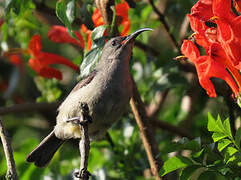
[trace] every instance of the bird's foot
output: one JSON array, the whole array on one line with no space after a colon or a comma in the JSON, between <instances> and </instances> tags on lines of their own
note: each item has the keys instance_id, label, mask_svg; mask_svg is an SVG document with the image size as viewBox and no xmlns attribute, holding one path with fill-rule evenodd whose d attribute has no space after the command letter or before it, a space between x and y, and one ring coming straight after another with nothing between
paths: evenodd
<instances>
[{"instance_id":1,"label":"bird's foot","mask_svg":"<svg viewBox=\"0 0 241 180\"><path fill-rule=\"evenodd\" d=\"M92 123L92 119L90 115L89 114L89 108L87 104L88 103L81 103L81 116L77 117L70 118L65 121L65 122L69 123L70 122L77 125L83 125L87 123Z\"/></svg>"},{"instance_id":2,"label":"bird's foot","mask_svg":"<svg viewBox=\"0 0 241 180\"><path fill-rule=\"evenodd\" d=\"M74 176L77 178L85 180L89 179L89 176L91 176L91 173L86 169L84 168L79 171L74 172Z\"/></svg>"}]
</instances>

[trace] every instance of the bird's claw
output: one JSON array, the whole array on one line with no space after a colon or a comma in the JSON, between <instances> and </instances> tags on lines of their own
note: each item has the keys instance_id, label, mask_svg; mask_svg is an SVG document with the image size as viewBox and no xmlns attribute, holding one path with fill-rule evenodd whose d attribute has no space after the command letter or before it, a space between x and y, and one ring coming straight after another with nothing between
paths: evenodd
<instances>
[{"instance_id":1,"label":"bird's claw","mask_svg":"<svg viewBox=\"0 0 241 180\"><path fill-rule=\"evenodd\" d=\"M89 176L91 176L91 173L85 168L84 168L79 171L74 172L74 176L77 178L82 179L89 179Z\"/></svg>"}]
</instances>

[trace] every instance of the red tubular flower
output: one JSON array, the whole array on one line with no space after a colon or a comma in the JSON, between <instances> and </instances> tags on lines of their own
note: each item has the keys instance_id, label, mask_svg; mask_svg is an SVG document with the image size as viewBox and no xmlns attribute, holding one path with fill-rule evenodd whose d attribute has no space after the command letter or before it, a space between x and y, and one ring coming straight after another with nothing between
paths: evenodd
<instances>
[{"instance_id":1,"label":"red tubular flower","mask_svg":"<svg viewBox=\"0 0 241 180\"><path fill-rule=\"evenodd\" d=\"M128 13L129 7L128 3L124 2L119 4L115 6L116 14L116 21L118 26L122 26L123 27L120 34L122 36L126 36L128 33L130 29L130 21L128 17ZM93 14L92 16L92 20L96 28L97 27L103 25L104 25L104 21L102 16L100 10L96 9ZM91 33L92 31L87 29L85 25L82 25L81 28L83 32L88 34L87 47L88 50L92 49L91 48Z\"/></svg>"},{"instance_id":2,"label":"red tubular flower","mask_svg":"<svg viewBox=\"0 0 241 180\"><path fill-rule=\"evenodd\" d=\"M212 77L214 77L222 79L230 86L235 95L238 95L239 91L239 89L236 84L232 77L226 70L224 65L218 61L214 60L211 55L204 56L200 56L200 52L199 51L193 42L188 40L184 40L184 41L181 48L182 53L191 60L194 64L196 68L198 75L199 81L202 87L206 90L207 94L211 97L217 97L216 92L212 83L210 79Z\"/></svg>"},{"instance_id":3,"label":"red tubular flower","mask_svg":"<svg viewBox=\"0 0 241 180\"><path fill-rule=\"evenodd\" d=\"M191 15L198 18L199 19L205 21L209 20L212 16L213 18L212 5L212 1L214 0L199 0L191 9Z\"/></svg>"},{"instance_id":4,"label":"red tubular flower","mask_svg":"<svg viewBox=\"0 0 241 180\"><path fill-rule=\"evenodd\" d=\"M196 17L188 14L189 15L187 15L190 21L190 24L191 28L195 33L195 37L196 43L203 47L207 50L211 44L212 43L216 42L216 28L210 28L205 25L205 22L201 21Z\"/></svg>"},{"instance_id":5,"label":"red tubular flower","mask_svg":"<svg viewBox=\"0 0 241 180\"><path fill-rule=\"evenodd\" d=\"M28 49L30 54L34 57L30 59L29 62L30 67L34 70L41 76L48 78L55 78L61 80L62 78L62 74L59 70L49 67L49 65L54 64L62 64L67 66L71 68L76 71L80 70L79 69L79 67L67 59L58 55L41 51L42 47L41 40L41 36L39 35L34 35L31 40L30 40Z\"/></svg>"},{"instance_id":6,"label":"red tubular flower","mask_svg":"<svg viewBox=\"0 0 241 180\"><path fill-rule=\"evenodd\" d=\"M117 25L123 25L123 28L121 32L121 36L126 36L128 33L130 29L130 21L128 17L128 12L130 7L129 6L127 2L122 2L124 3L121 3L115 6L116 13L117 19Z\"/></svg>"},{"instance_id":7,"label":"red tubular flower","mask_svg":"<svg viewBox=\"0 0 241 180\"><path fill-rule=\"evenodd\" d=\"M48 33L48 37L51 41L59 43L70 43L79 46L83 49L84 49L85 45L83 38L79 32L75 32L75 34L79 41L78 41L70 36L68 32L66 27L62 26L55 25L50 28Z\"/></svg>"},{"instance_id":8,"label":"red tubular flower","mask_svg":"<svg viewBox=\"0 0 241 180\"><path fill-rule=\"evenodd\" d=\"M218 17L215 21L217 25L217 38L218 40L221 44L232 63L234 67L240 70L241 70L241 50L240 52L241 46L241 17L239 16L234 15L234 13L230 11L231 5L231 1L229 0L213 0L213 12L215 17Z\"/></svg>"},{"instance_id":9,"label":"red tubular flower","mask_svg":"<svg viewBox=\"0 0 241 180\"><path fill-rule=\"evenodd\" d=\"M241 0L233 0L234 4L235 7L238 12L241 12Z\"/></svg>"}]
</instances>

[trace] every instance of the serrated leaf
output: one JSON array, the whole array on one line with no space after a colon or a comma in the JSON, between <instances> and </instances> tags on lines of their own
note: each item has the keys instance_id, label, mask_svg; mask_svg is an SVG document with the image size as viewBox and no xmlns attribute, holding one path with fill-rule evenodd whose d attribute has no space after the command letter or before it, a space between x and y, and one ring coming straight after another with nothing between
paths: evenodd
<instances>
[{"instance_id":1,"label":"serrated leaf","mask_svg":"<svg viewBox=\"0 0 241 180\"><path fill-rule=\"evenodd\" d=\"M193 162L189 159L185 157L181 156L175 156L171 158L166 161L163 166L160 172L162 177L163 175L164 177L164 175L181 168L184 168L188 166L193 165Z\"/></svg>"},{"instance_id":2,"label":"serrated leaf","mask_svg":"<svg viewBox=\"0 0 241 180\"><path fill-rule=\"evenodd\" d=\"M215 132L216 133L213 133L212 137L214 141L215 142L216 142L222 139L227 137L227 134Z\"/></svg>"},{"instance_id":3,"label":"serrated leaf","mask_svg":"<svg viewBox=\"0 0 241 180\"><path fill-rule=\"evenodd\" d=\"M238 146L240 148L241 134L241 127L236 131L235 138L235 142L236 146Z\"/></svg>"},{"instance_id":4,"label":"serrated leaf","mask_svg":"<svg viewBox=\"0 0 241 180\"><path fill-rule=\"evenodd\" d=\"M228 118L224 121L223 126L225 130L225 131L232 140L233 138L231 130L229 118Z\"/></svg>"},{"instance_id":5,"label":"serrated leaf","mask_svg":"<svg viewBox=\"0 0 241 180\"><path fill-rule=\"evenodd\" d=\"M230 157L236 153L237 152L239 151L235 148L233 147L228 147L226 151L226 152Z\"/></svg>"},{"instance_id":6,"label":"serrated leaf","mask_svg":"<svg viewBox=\"0 0 241 180\"><path fill-rule=\"evenodd\" d=\"M226 163L227 163L227 164L235 161L236 159L237 161L237 157L235 156L231 156L233 157L230 157Z\"/></svg>"},{"instance_id":7,"label":"serrated leaf","mask_svg":"<svg viewBox=\"0 0 241 180\"><path fill-rule=\"evenodd\" d=\"M232 142L228 139L223 139L219 141L218 144L218 149L220 152L230 144Z\"/></svg>"},{"instance_id":8,"label":"serrated leaf","mask_svg":"<svg viewBox=\"0 0 241 180\"><path fill-rule=\"evenodd\" d=\"M216 130L216 121L213 116L209 113L208 114L208 127L207 125L208 131L213 132L217 131Z\"/></svg>"},{"instance_id":9,"label":"serrated leaf","mask_svg":"<svg viewBox=\"0 0 241 180\"><path fill-rule=\"evenodd\" d=\"M189 180L195 171L196 171L200 168L202 168L202 166L200 165L191 165L193 166L189 166L182 170L181 174L179 178L179 180Z\"/></svg>"},{"instance_id":10,"label":"serrated leaf","mask_svg":"<svg viewBox=\"0 0 241 180\"><path fill-rule=\"evenodd\" d=\"M224 129L223 123L220 117L220 116L219 114L216 121L217 127L215 127L219 130L221 130L221 132L225 132L225 127Z\"/></svg>"}]
</instances>

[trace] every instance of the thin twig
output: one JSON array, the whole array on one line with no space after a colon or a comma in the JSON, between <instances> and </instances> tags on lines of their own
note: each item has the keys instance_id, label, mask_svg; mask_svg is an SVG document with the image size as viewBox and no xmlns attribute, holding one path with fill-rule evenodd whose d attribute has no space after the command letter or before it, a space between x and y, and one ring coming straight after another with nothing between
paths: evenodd
<instances>
[{"instance_id":1,"label":"thin twig","mask_svg":"<svg viewBox=\"0 0 241 180\"><path fill-rule=\"evenodd\" d=\"M156 180L161 180L161 178L159 176L159 169L158 164L160 164L160 162L157 162L156 158L154 157L158 154L156 149L154 148L157 147L157 143L155 141L154 137L150 135L149 129L147 123L147 116L146 114L144 105L141 99L135 83L133 79L133 87L134 85L133 92L133 96L130 101L130 104L134 115L138 126L140 131L140 135L147 154L148 159L150 164L151 170Z\"/></svg>"},{"instance_id":2,"label":"thin twig","mask_svg":"<svg viewBox=\"0 0 241 180\"><path fill-rule=\"evenodd\" d=\"M166 91L161 92L157 92L157 93L154 99L156 100L152 100L155 102L151 103L147 108L146 106L147 116L150 117L156 117L159 113L160 112L163 105L165 101L169 91L169 89L164 90Z\"/></svg>"},{"instance_id":3,"label":"thin twig","mask_svg":"<svg viewBox=\"0 0 241 180\"><path fill-rule=\"evenodd\" d=\"M173 48L178 52L180 52L180 50L179 45L176 39L173 34L170 33L170 28L167 22L166 22L164 14L160 12L156 6L155 5L153 1L154 0L148 0L149 3L152 7L154 11L158 16L159 17L159 21L163 24L165 32L167 33L168 38L169 38Z\"/></svg>"},{"instance_id":4,"label":"thin twig","mask_svg":"<svg viewBox=\"0 0 241 180\"><path fill-rule=\"evenodd\" d=\"M51 103L29 103L19 104L8 107L1 107L0 110L0 115L4 115L16 113L23 113L37 111L41 111L50 110L48 111L56 110L58 106L59 106L61 102L55 102Z\"/></svg>"},{"instance_id":5,"label":"thin twig","mask_svg":"<svg viewBox=\"0 0 241 180\"><path fill-rule=\"evenodd\" d=\"M18 178L16 170L15 162L14 160L13 153L9 137L8 137L3 125L3 124L0 118L0 135L4 151L6 159L8 169L5 177L6 177L7 180L17 180Z\"/></svg>"},{"instance_id":6,"label":"thin twig","mask_svg":"<svg viewBox=\"0 0 241 180\"><path fill-rule=\"evenodd\" d=\"M155 119L151 119L150 122L152 125L153 126L157 128L159 128L165 131L167 131L182 137L187 137L189 139L193 139L194 137L186 130L180 127L178 127L163 121Z\"/></svg>"}]
</instances>

